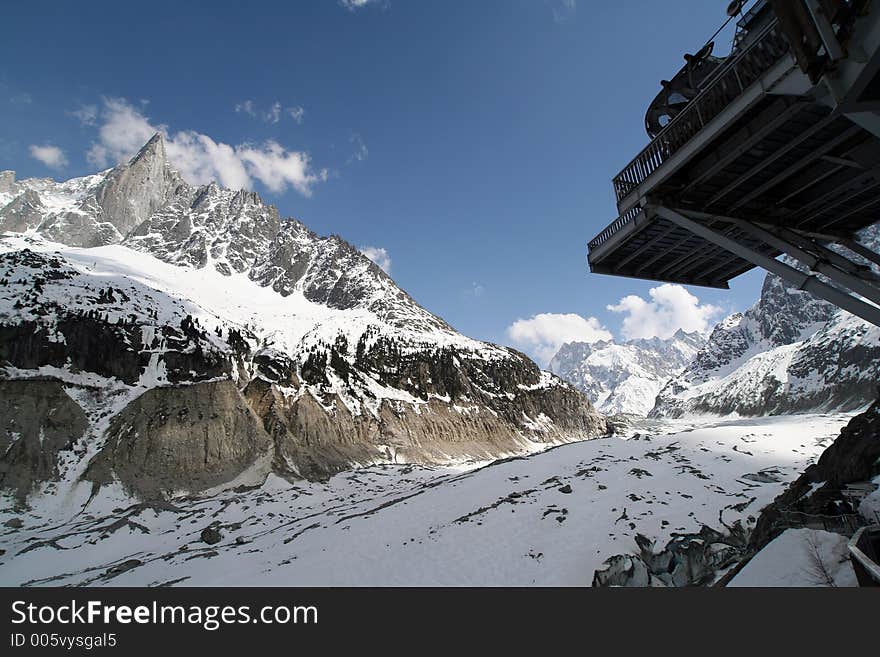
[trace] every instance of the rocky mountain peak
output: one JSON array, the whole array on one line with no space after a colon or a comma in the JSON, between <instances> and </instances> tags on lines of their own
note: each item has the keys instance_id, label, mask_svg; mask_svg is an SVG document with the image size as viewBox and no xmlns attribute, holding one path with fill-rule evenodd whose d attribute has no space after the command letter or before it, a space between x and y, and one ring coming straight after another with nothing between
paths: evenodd
<instances>
[{"instance_id":1,"label":"rocky mountain peak","mask_svg":"<svg viewBox=\"0 0 880 657\"><path fill-rule=\"evenodd\" d=\"M14 194L17 190L15 178L15 172L11 170L0 171L0 194Z\"/></svg>"},{"instance_id":2,"label":"rocky mountain peak","mask_svg":"<svg viewBox=\"0 0 880 657\"><path fill-rule=\"evenodd\" d=\"M156 133L128 163L121 164L111 170L94 194L97 203L103 211L103 218L114 226L123 238L131 233L135 228L168 202L184 183L179 174L170 167L167 158L164 139L161 133Z\"/></svg>"},{"instance_id":3,"label":"rocky mountain peak","mask_svg":"<svg viewBox=\"0 0 880 657\"><path fill-rule=\"evenodd\" d=\"M161 166L167 165L167 158L165 140L162 132L156 132L141 148L138 152L129 162L129 166L134 166L139 162L157 160Z\"/></svg>"}]
</instances>

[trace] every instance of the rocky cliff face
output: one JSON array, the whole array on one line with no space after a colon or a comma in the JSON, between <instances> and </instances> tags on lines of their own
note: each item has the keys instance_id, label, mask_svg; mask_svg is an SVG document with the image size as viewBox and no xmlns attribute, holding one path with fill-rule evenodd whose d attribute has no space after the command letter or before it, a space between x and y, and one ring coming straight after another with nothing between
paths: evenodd
<instances>
[{"instance_id":1,"label":"rocky cliff face","mask_svg":"<svg viewBox=\"0 0 880 657\"><path fill-rule=\"evenodd\" d=\"M322 478L354 464L382 461L434 462L490 458L553 443L605 434L605 422L583 395L514 350L466 338L417 304L379 268L339 236L320 237L295 220L281 218L253 192L187 185L167 163L162 136L156 136L128 163L96 175L60 183L42 179L17 181L12 171L0 174L0 257L0 377L30 423L23 427L9 401L0 417L0 437L8 443L0 463L1 484L20 493L54 480L89 480L100 486L115 481L142 498L199 491L256 479L271 471L290 477ZM48 398L70 425L36 447L34 442L54 416L34 399Z\"/></svg>"},{"instance_id":2,"label":"rocky cliff face","mask_svg":"<svg viewBox=\"0 0 880 657\"><path fill-rule=\"evenodd\" d=\"M731 315L716 326L705 345L686 368L663 387L651 412L652 417L678 417L694 413L760 415L817 410L852 410L866 405L876 398L876 382L880 373L880 329L802 291L792 288L780 278L767 274L760 300L744 313ZM876 249L880 244L880 228L876 225L862 232L860 240Z\"/></svg>"},{"instance_id":3,"label":"rocky cliff face","mask_svg":"<svg viewBox=\"0 0 880 657\"><path fill-rule=\"evenodd\" d=\"M689 333L679 330L669 338L636 339L621 343L606 341L591 343L574 342L565 344L549 363L550 370L585 393L601 411L610 414L625 414L646 415L654 406L657 395L669 379L683 370L706 343L705 338L697 332Z\"/></svg>"},{"instance_id":4,"label":"rocky cliff face","mask_svg":"<svg viewBox=\"0 0 880 657\"><path fill-rule=\"evenodd\" d=\"M864 502L860 503L844 493L847 484L880 484L880 402L875 401L868 409L852 418L829 447L822 453L817 462L811 465L767 506L762 509L742 551L739 563L719 581L719 585L727 585L757 555L786 530L822 529L849 537L861 526L875 524L877 517Z\"/></svg>"}]
</instances>

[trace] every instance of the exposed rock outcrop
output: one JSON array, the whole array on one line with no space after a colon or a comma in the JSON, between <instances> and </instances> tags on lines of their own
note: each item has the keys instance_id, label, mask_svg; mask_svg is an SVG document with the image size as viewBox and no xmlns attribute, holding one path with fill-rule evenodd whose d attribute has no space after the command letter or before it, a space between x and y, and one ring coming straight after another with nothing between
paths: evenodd
<instances>
[{"instance_id":1,"label":"exposed rock outcrop","mask_svg":"<svg viewBox=\"0 0 880 657\"><path fill-rule=\"evenodd\" d=\"M272 441L231 380L185 386L152 388L136 399L114 418L107 432L107 441L89 466L85 478L100 484L109 483L114 476L130 490L145 498L161 497L179 491L198 492L230 482L271 453Z\"/></svg>"},{"instance_id":2,"label":"exposed rock outcrop","mask_svg":"<svg viewBox=\"0 0 880 657\"><path fill-rule=\"evenodd\" d=\"M114 168L95 190L95 199L103 214L104 219L112 224L121 236L125 237L134 229L167 203L175 192L184 183L179 175L170 168L166 159L164 138L158 133L148 141L129 163Z\"/></svg>"},{"instance_id":3,"label":"exposed rock outcrop","mask_svg":"<svg viewBox=\"0 0 880 657\"><path fill-rule=\"evenodd\" d=\"M875 402L865 412L854 417L835 440L822 454L817 462L809 467L771 504L764 508L750 537L749 546L751 554L758 551L804 515L811 516L828 516L831 522L836 515L856 512L843 497L841 490L846 484L869 480L880 474L880 402Z\"/></svg>"},{"instance_id":4,"label":"exposed rock outcrop","mask_svg":"<svg viewBox=\"0 0 880 657\"><path fill-rule=\"evenodd\" d=\"M655 552L654 542L640 534L636 535L637 553L629 555L616 555L605 561L606 568L594 572L593 586L643 587L649 586L662 587L678 587L709 584L714 580L718 571L728 567L742 557L746 541L741 525L737 523L725 534L704 525L698 534L676 535L661 551Z\"/></svg>"},{"instance_id":5,"label":"exposed rock outcrop","mask_svg":"<svg viewBox=\"0 0 880 657\"><path fill-rule=\"evenodd\" d=\"M88 427L88 421L82 409L65 391L62 383L52 380L0 381L0 486L13 489L19 497L25 497L37 483L57 478L59 452L71 449L76 442L82 438Z\"/></svg>"}]
</instances>

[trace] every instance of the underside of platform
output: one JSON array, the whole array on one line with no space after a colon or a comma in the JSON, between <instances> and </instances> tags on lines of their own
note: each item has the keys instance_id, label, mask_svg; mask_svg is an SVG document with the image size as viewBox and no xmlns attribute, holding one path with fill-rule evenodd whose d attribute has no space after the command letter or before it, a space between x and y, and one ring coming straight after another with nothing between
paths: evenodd
<instances>
[{"instance_id":1,"label":"underside of platform","mask_svg":"<svg viewBox=\"0 0 880 657\"><path fill-rule=\"evenodd\" d=\"M865 299L880 304L880 286L865 261L880 263L880 257L856 242L856 232L880 220L880 101L880 8L850 4L845 25L830 24L819 35L829 43L818 50L826 66L821 70L802 65L802 53L794 53L782 22L764 5L746 45L726 59L699 92L614 179L620 215L588 244L590 269L596 273L726 289L730 280L759 265L879 325L880 311ZM794 269L776 259L785 253L802 266ZM801 0L774 3L774 8L793 6ZM804 0L805 6L821 8L819 0ZM832 40L836 35L846 40L847 50ZM840 298L840 288L858 295Z\"/></svg>"}]
</instances>

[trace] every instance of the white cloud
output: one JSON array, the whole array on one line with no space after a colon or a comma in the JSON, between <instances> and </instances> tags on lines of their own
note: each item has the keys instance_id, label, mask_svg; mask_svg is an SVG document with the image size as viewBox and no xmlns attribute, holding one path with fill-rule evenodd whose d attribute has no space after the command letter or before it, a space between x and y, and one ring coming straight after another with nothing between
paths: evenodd
<instances>
[{"instance_id":1,"label":"white cloud","mask_svg":"<svg viewBox=\"0 0 880 657\"><path fill-rule=\"evenodd\" d=\"M9 96L8 99L9 104L16 107L22 107L30 105L33 103L33 98L29 92L17 92Z\"/></svg>"},{"instance_id":2,"label":"white cloud","mask_svg":"<svg viewBox=\"0 0 880 657\"><path fill-rule=\"evenodd\" d=\"M253 117L256 117L256 111L254 105L254 101L250 100L245 100L240 103L236 104L234 109L236 113L245 113Z\"/></svg>"},{"instance_id":3,"label":"white cloud","mask_svg":"<svg viewBox=\"0 0 880 657\"><path fill-rule=\"evenodd\" d=\"M485 292L485 286L476 282L473 282L470 289L467 292L468 295L473 297L478 298L483 296Z\"/></svg>"},{"instance_id":4,"label":"white cloud","mask_svg":"<svg viewBox=\"0 0 880 657\"><path fill-rule=\"evenodd\" d=\"M82 105L75 110L68 112L69 115L78 119L83 125L90 126L95 126L98 115L98 109L97 105L91 104L86 105Z\"/></svg>"},{"instance_id":5,"label":"white cloud","mask_svg":"<svg viewBox=\"0 0 880 657\"><path fill-rule=\"evenodd\" d=\"M276 101L265 111L259 110L253 100L248 99L237 103L234 107L235 112L246 114L253 118L260 118L264 123L275 124L279 123L283 116L287 115L298 124L302 124L305 114L305 109L300 106L284 107L280 101Z\"/></svg>"},{"instance_id":6,"label":"white cloud","mask_svg":"<svg viewBox=\"0 0 880 657\"><path fill-rule=\"evenodd\" d=\"M363 8L370 4L378 4L384 0L340 0L340 4L347 9L351 11L355 11L359 9Z\"/></svg>"},{"instance_id":7,"label":"white cloud","mask_svg":"<svg viewBox=\"0 0 880 657\"><path fill-rule=\"evenodd\" d=\"M54 169L60 169L67 165L68 161L62 149L58 147L50 145L31 145L29 148L31 157L39 161L48 167Z\"/></svg>"},{"instance_id":8,"label":"white cloud","mask_svg":"<svg viewBox=\"0 0 880 657\"><path fill-rule=\"evenodd\" d=\"M166 126L153 124L140 110L123 99L106 98L99 113L100 123L98 138L87 152L88 161L101 168L127 160L157 132L165 134L167 155L172 165L191 183L204 184L214 180L231 189L252 188L255 179L274 192L283 192L289 185L305 196L310 195L315 184L327 180L329 174L326 169L313 169L308 153L288 150L275 141L270 140L261 145L246 143L235 146L216 141L210 137L192 130L183 130L172 134Z\"/></svg>"},{"instance_id":9,"label":"white cloud","mask_svg":"<svg viewBox=\"0 0 880 657\"><path fill-rule=\"evenodd\" d=\"M359 134L355 133L350 137L350 141L353 146L354 151L347 161L349 164L355 161L364 161L369 156L369 151L365 143Z\"/></svg>"},{"instance_id":10,"label":"white cloud","mask_svg":"<svg viewBox=\"0 0 880 657\"><path fill-rule=\"evenodd\" d=\"M305 110L302 106L287 107L285 110L297 124L302 124L305 114Z\"/></svg>"},{"instance_id":11,"label":"white cloud","mask_svg":"<svg viewBox=\"0 0 880 657\"><path fill-rule=\"evenodd\" d=\"M621 332L626 339L658 337L667 338L671 336L680 328L687 332L697 331L704 332L708 330L710 321L721 312L721 308L708 304L700 304L699 299L680 285L665 284L649 289L650 301L635 295L624 296L617 304L607 306L608 310L626 315L623 321Z\"/></svg>"},{"instance_id":12,"label":"white cloud","mask_svg":"<svg viewBox=\"0 0 880 657\"><path fill-rule=\"evenodd\" d=\"M280 102L275 101L271 107L264 115L264 120L268 123L278 123L281 117L282 108Z\"/></svg>"},{"instance_id":13,"label":"white cloud","mask_svg":"<svg viewBox=\"0 0 880 657\"><path fill-rule=\"evenodd\" d=\"M507 335L515 344L534 357L540 365L545 367L563 344L570 342L593 342L612 339L612 334L602 326L595 317L586 318L574 313L561 314L553 313L540 313L529 319L519 319L507 328Z\"/></svg>"},{"instance_id":14,"label":"white cloud","mask_svg":"<svg viewBox=\"0 0 880 657\"><path fill-rule=\"evenodd\" d=\"M391 258L387 250L381 247L365 246L359 249L361 253L371 260L384 271L390 275L391 269Z\"/></svg>"},{"instance_id":15,"label":"white cloud","mask_svg":"<svg viewBox=\"0 0 880 657\"><path fill-rule=\"evenodd\" d=\"M206 184L215 180L225 187L232 189L250 189L253 183L251 176L236 147L223 143L215 142L212 138L194 131L183 131L175 134L173 138L166 138L166 149L169 160L180 172L186 180L196 184ZM258 180L261 176L255 176Z\"/></svg>"},{"instance_id":16,"label":"white cloud","mask_svg":"<svg viewBox=\"0 0 880 657\"><path fill-rule=\"evenodd\" d=\"M157 131L167 133L165 126L153 126L141 112L125 100L117 98L105 98L100 114L102 123L98 131L98 141L93 143L86 154L87 160L94 165L103 168L131 158Z\"/></svg>"},{"instance_id":17,"label":"white cloud","mask_svg":"<svg viewBox=\"0 0 880 657\"><path fill-rule=\"evenodd\" d=\"M310 158L306 153L286 150L277 142L269 140L262 147L246 146L236 147L235 152L246 166L250 174L259 180L271 190L277 192L283 191L289 184L306 196L310 196L312 186L318 182L328 180L328 170L313 171L310 164Z\"/></svg>"}]
</instances>

